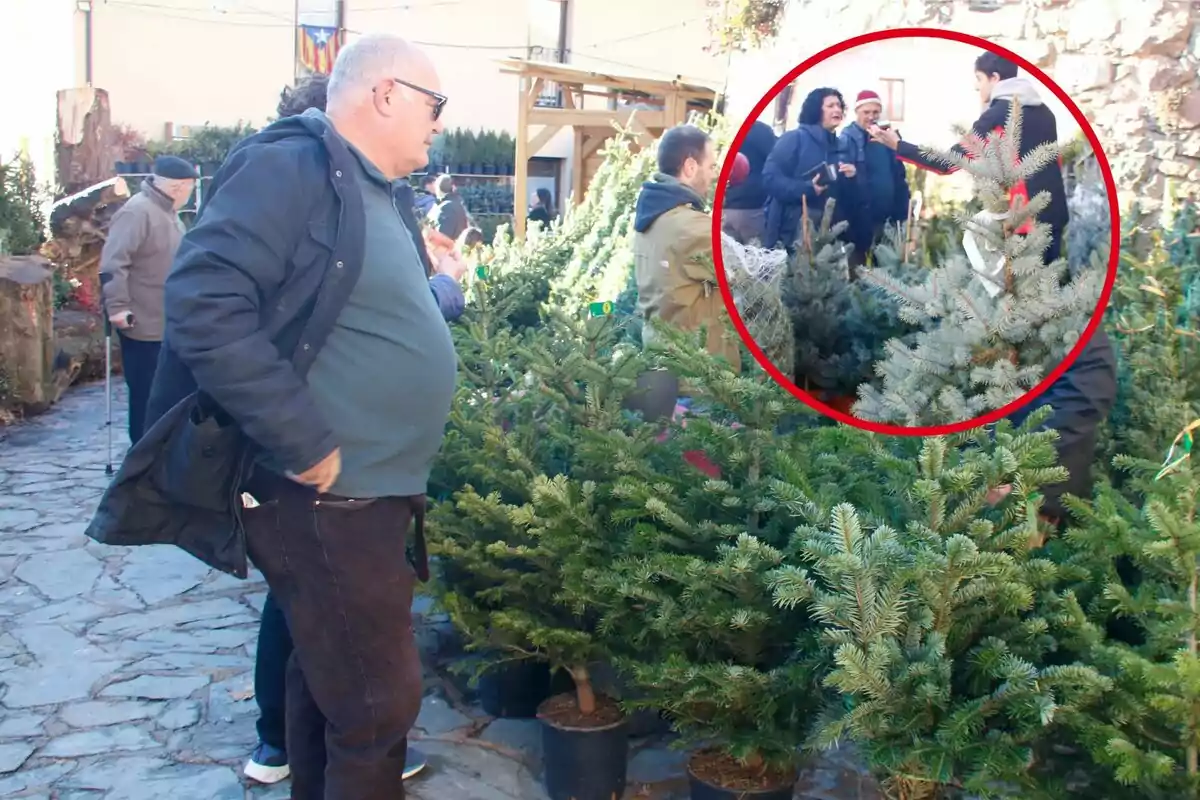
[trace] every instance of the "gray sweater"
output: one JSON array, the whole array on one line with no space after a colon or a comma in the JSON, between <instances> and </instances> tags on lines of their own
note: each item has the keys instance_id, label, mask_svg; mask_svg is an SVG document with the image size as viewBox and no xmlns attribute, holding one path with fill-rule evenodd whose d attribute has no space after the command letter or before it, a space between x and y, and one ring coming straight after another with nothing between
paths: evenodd
<instances>
[{"instance_id":1,"label":"gray sweater","mask_svg":"<svg viewBox=\"0 0 1200 800\"><path fill-rule=\"evenodd\" d=\"M457 358L449 328L431 286L411 236L397 211L391 185L375 166L355 151L366 222L365 250L361 275L306 379L317 408L331 426L341 450L342 472L331 492L352 497L412 496L424 493L434 458L440 448L456 384Z\"/></svg>"}]
</instances>

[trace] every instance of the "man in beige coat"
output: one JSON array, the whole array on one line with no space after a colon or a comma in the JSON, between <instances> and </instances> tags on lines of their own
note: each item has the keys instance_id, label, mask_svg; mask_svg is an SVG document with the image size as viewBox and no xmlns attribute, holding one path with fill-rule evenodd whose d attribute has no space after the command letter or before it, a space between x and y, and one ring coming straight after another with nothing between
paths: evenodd
<instances>
[{"instance_id":1,"label":"man in beige coat","mask_svg":"<svg viewBox=\"0 0 1200 800\"><path fill-rule=\"evenodd\" d=\"M185 230L177 213L191 197L198 176L193 166L178 157L162 156L155 160L152 175L145 180L141 191L126 202L113 217L101 255L100 270L104 309L109 322L117 331L121 348L122 368L128 391L128 428L131 444L137 442L143 432L146 407L157 364L164 326L164 284Z\"/></svg>"},{"instance_id":2,"label":"man in beige coat","mask_svg":"<svg viewBox=\"0 0 1200 800\"><path fill-rule=\"evenodd\" d=\"M712 218L706 211L705 198L716 178L717 166L713 142L706 132L691 125L681 125L666 131L659 144L657 156L659 172L644 184L636 204L634 248L638 294L638 311L643 321L643 344L652 348L656 340L654 325L660 321L688 331L706 327L707 351L726 360L736 371L740 371L740 340L726 312L713 265Z\"/></svg>"}]
</instances>

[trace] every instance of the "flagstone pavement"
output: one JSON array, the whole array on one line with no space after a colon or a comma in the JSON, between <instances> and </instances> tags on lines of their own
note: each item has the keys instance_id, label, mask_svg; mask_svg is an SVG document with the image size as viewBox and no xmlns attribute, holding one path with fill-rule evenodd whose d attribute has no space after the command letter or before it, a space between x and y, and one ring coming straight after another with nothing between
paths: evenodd
<instances>
[{"instance_id":1,"label":"flagstone pavement","mask_svg":"<svg viewBox=\"0 0 1200 800\"><path fill-rule=\"evenodd\" d=\"M246 582L211 570L169 545L132 548L100 546L83 534L108 477L103 385L77 387L49 414L0 431L0 798L49 798L59 800L283 800L289 796L288 782L271 787L256 786L242 779L240 768L254 745L253 652L265 585L256 573ZM492 720L431 668L426 673L424 706L411 742L427 754L430 768L406 784L409 797L418 800L542 800L539 733L534 720ZM654 739L634 740L626 798L686 798L681 756ZM876 797L852 763L835 758L822 761L802 782L801 797L817 800L847 800ZM415 599L419 635L430 656L446 622L432 610L427 597ZM122 388L114 390L113 458L118 465L126 442Z\"/></svg>"}]
</instances>

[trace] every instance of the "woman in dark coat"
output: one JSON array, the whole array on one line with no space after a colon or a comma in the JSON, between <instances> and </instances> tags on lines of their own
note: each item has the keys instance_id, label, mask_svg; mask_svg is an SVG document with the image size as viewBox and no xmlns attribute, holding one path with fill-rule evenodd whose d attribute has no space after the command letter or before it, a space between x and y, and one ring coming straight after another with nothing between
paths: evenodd
<instances>
[{"instance_id":1,"label":"woman in dark coat","mask_svg":"<svg viewBox=\"0 0 1200 800\"><path fill-rule=\"evenodd\" d=\"M835 132L845 117L845 102L840 92L832 88L817 88L806 97L801 108L798 127L783 134L775 145L763 168L763 182L768 198L764 246L791 248L801 233L800 221L805 208L809 218L815 225L820 223L827 202L832 196L842 209L851 201L852 181L856 170L853 164L840 164L838 158L838 143ZM836 217L843 216L835 210Z\"/></svg>"},{"instance_id":2,"label":"woman in dark coat","mask_svg":"<svg viewBox=\"0 0 1200 800\"><path fill-rule=\"evenodd\" d=\"M553 206L553 200L550 191L544 187L536 189L535 196L536 200L527 217L528 221L533 222L541 222L545 227L549 227L552 221L555 217Z\"/></svg>"}]
</instances>

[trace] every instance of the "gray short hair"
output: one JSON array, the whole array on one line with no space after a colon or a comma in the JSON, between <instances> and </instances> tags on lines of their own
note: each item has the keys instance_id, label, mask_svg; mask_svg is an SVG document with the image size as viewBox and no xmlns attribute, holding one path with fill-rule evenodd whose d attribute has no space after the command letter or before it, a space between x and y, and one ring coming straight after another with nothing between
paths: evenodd
<instances>
[{"instance_id":1,"label":"gray short hair","mask_svg":"<svg viewBox=\"0 0 1200 800\"><path fill-rule=\"evenodd\" d=\"M334 103L341 99L348 91L369 86L382 79L395 77L398 62L411 51L412 45L402 38L391 34L367 34L353 40L340 50L328 82L327 93L330 102Z\"/></svg>"}]
</instances>

